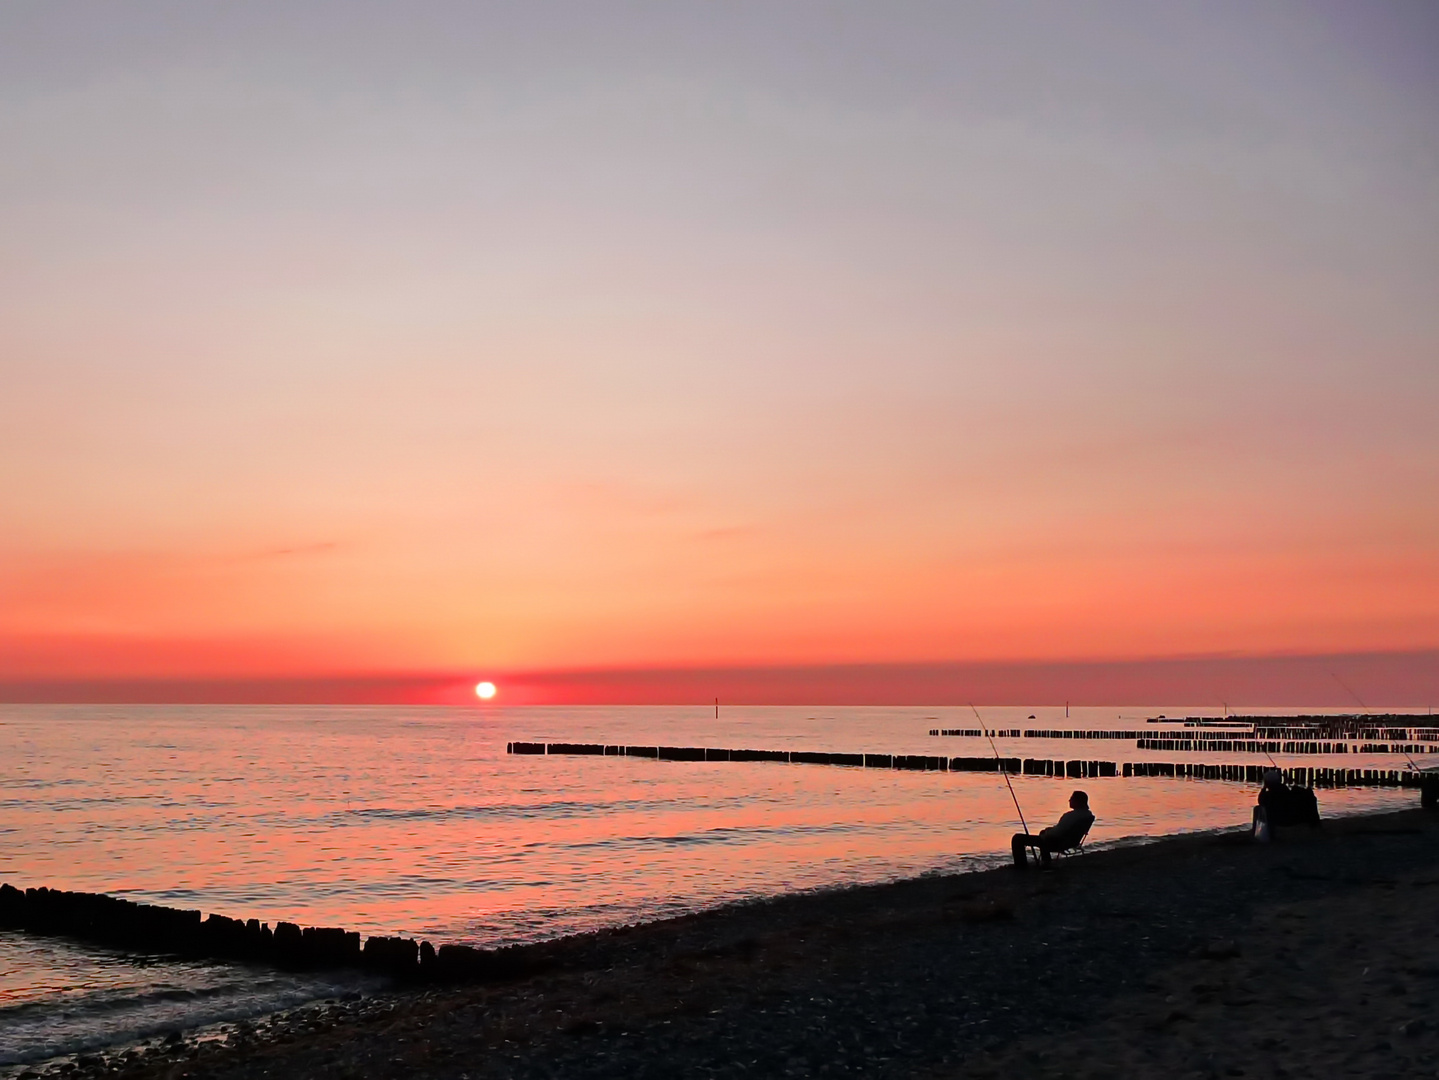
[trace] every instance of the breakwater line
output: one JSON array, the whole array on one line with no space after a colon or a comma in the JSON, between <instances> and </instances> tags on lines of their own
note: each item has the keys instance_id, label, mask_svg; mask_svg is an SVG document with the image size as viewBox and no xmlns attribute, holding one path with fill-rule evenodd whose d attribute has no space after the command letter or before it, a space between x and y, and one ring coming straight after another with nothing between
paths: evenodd
<instances>
[{"instance_id":1,"label":"breakwater line","mask_svg":"<svg viewBox=\"0 0 1439 1080\"><path fill-rule=\"evenodd\" d=\"M994 757L953 757L930 755L852 753L661 746L631 746L575 743L511 742L506 745L507 754L516 755L577 755L644 758L667 761L771 762L922 771L1020 772L1023 763L1021 758L998 759ZM1095 767L1107 764L1113 769L1113 763L1094 762Z\"/></svg>"},{"instance_id":2,"label":"breakwater line","mask_svg":"<svg viewBox=\"0 0 1439 1080\"><path fill-rule=\"evenodd\" d=\"M1175 752L1226 753L1234 752L1297 755L1363 754L1398 754L1414 756L1439 753L1439 728L1431 724L1395 724L1399 718L1351 717L1311 717L1209 720L1201 717L1174 721L1161 717L1148 720L1146 729L1024 728L991 729L979 728L931 728L928 733L931 737L1004 738L1035 740L1089 740L1133 742L1136 749ZM1384 718L1392 721L1386 725L1375 722Z\"/></svg>"},{"instance_id":3,"label":"breakwater line","mask_svg":"<svg viewBox=\"0 0 1439 1080\"><path fill-rule=\"evenodd\" d=\"M1047 738L1062 739L1131 741L1151 735L1153 731L1129 730L1040 729L1024 729L1020 728L1002 729L964 728L943 729L935 728L928 731L929 736L962 737L1024 738L1028 739Z\"/></svg>"},{"instance_id":4,"label":"breakwater line","mask_svg":"<svg viewBox=\"0 0 1439 1080\"><path fill-rule=\"evenodd\" d=\"M1143 778L1154 777L1217 780L1259 785L1271 764L1210 764L1194 762L1140 762L1008 757L947 757L943 756L712 748L525 741L508 742L505 749L510 755L568 755L635 758L679 762L764 762L827 765L871 769L954 772L1006 772L1013 775L1082 779L1093 777ZM1323 768L1299 766L1280 770L1287 784L1305 787L1384 787L1423 788L1429 800L1431 791L1439 792L1439 773L1402 770Z\"/></svg>"},{"instance_id":5,"label":"breakwater line","mask_svg":"<svg viewBox=\"0 0 1439 1080\"><path fill-rule=\"evenodd\" d=\"M221 960L263 964L288 971L359 970L410 982L478 982L502 980L530 974L544 966L542 943L490 949L461 945L441 945L437 950L430 942L401 937L371 936L361 944L361 934L340 928L308 927L281 921L274 928L256 919L241 920L213 913L203 918L201 911L146 904L106 894L35 888L20 889L0 883L0 929L65 937L104 947L190 959Z\"/></svg>"}]
</instances>

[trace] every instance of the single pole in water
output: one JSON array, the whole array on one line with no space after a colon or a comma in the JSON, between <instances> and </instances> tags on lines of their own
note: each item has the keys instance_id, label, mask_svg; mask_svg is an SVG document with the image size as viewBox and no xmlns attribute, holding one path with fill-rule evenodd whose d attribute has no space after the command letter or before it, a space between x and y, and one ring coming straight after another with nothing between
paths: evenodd
<instances>
[{"instance_id":1,"label":"single pole in water","mask_svg":"<svg viewBox=\"0 0 1439 1080\"><path fill-rule=\"evenodd\" d=\"M718 699L717 696L714 700L715 715L715 719L719 719L719 706Z\"/></svg>"},{"instance_id":2,"label":"single pole in water","mask_svg":"<svg viewBox=\"0 0 1439 1080\"><path fill-rule=\"evenodd\" d=\"M1003 762L999 755L992 737L987 736L989 740L997 762L1017 811L1023 831L1027 836L1029 832L1023 813ZM985 731L983 719L971 702L971 707L981 724L981 729Z\"/></svg>"}]
</instances>

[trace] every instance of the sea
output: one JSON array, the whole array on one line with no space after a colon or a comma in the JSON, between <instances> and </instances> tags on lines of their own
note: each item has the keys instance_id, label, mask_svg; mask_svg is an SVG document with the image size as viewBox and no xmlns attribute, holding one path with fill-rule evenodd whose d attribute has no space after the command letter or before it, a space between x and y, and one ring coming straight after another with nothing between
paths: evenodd
<instances>
[{"instance_id":1,"label":"sea","mask_svg":"<svg viewBox=\"0 0 1439 1080\"><path fill-rule=\"evenodd\" d=\"M507 742L529 741L971 756L992 754L988 738L930 735L934 729L1117 729L1215 712L1179 706L1140 709L988 708L979 720L968 708L671 707L510 707L0 706L0 880L16 886L85 890L230 916L487 946L539 940L781 894L983 869L1004 863L1021 809L1032 830L1058 819L1074 786L1084 786L1097 819L1087 844L1098 848L1247 825L1255 791L1242 783L1167 778L1012 778L1014 796L999 773L902 771L768 762L680 762L621 756L508 755ZM0 1070L9 1072L56 1057L269 1013L313 1000L370 992L378 985L361 977L292 975L247 966L118 953L0 930ZM1174 761L1183 754L1137 751L1133 743L999 737L995 748L1003 756ZM1335 816L1410 805L1413 791L1354 787L1321 792L1322 813ZM1350 754L1341 763L1348 768L1396 768L1391 756ZM1333 759L1279 757L1278 764L1334 764ZM1222 763L1266 763L1266 758L1231 752Z\"/></svg>"}]
</instances>

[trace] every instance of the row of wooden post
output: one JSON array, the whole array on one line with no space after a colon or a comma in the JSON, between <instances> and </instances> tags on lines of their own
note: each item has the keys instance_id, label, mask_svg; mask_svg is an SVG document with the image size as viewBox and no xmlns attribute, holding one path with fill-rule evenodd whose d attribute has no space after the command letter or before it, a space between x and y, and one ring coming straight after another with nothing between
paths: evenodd
<instances>
[{"instance_id":1,"label":"row of wooden post","mask_svg":"<svg viewBox=\"0 0 1439 1080\"><path fill-rule=\"evenodd\" d=\"M1162 777L1218 780L1260 784L1271 764L1213 764L1190 762L1124 762L1046 759L987 756L975 757L715 748L572 743L509 742L506 753L520 755L575 755L635 757L667 761L714 762L773 762L793 764L819 764L868 768L958 772L1006 772L1017 775L1080 779L1092 777ZM1439 775L1403 770L1317 768L1300 766L1281 770L1287 784L1305 787L1421 787L1426 776L1439 783Z\"/></svg>"}]
</instances>

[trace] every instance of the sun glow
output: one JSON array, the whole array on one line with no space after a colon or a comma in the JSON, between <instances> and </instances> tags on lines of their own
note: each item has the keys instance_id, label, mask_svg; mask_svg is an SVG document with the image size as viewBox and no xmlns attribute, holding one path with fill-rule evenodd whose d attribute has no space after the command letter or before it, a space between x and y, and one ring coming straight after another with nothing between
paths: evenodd
<instances>
[{"instance_id":1,"label":"sun glow","mask_svg":"<svg viewBox=\"0 0 1439 1080\"><path fill-rule=\"evenodd\" d=\"M476 685L475 692L478 697L483 700L490 700L496 695L497 689L494 683L487 681L482 681Z\"/></svg>"}]
</instances>

